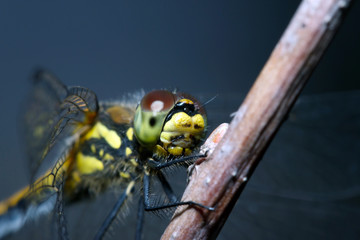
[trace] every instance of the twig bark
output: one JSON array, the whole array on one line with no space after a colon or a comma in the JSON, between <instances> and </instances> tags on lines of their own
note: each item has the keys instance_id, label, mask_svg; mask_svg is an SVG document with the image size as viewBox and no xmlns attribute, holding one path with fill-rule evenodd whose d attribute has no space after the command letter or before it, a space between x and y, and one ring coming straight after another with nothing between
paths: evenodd
<instances>
[{"instance_id":1,"label":"twig bark","mask_svg":"<svg viewBox=\"0 0 360 240\"><path fill-rule=\"evenodd\" d=\"M304 0L299 7L293 18L247 96L230 125L226 134L213 153L208 159L197 167L192 176L188 186L183 195L183 201L192 200L208 206L215 206L216 210L212 212L202 209L187 207L178 208L171 222L163 235L161 239L214 239L218 234L246 183L280 125L296 99L342 21L345 10L349 8L351 0Z\"/></svg>"}]
</instances>

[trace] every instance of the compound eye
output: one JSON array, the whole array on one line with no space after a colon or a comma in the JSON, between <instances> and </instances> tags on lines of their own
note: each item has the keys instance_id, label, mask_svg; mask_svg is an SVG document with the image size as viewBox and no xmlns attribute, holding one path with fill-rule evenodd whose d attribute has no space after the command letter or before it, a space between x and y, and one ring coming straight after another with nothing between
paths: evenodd
<instances>
[{"instance_id":1,"label":"compound eye","mask_svg":"<svg viewBox=\"0 0 360 240\"><path fill-rule=\"evenodd\" d=\"M159 112L170 110L174 105L175 103L175 99L174 95L170 92L165 90L156 90L149 93L144 96L141 102L141 107L144 111Z\"/></svg>"},{"instance_id":2,"label":"compound eye","mask_svg":"<svg viewBox=\"0 0 360 240\"><path fill-rule=\"evenodd\" d=\"M174 107L175 103L175 96L171 92L163 90L157 90L149 93L144 96L140 104L136 110L134 118L134 132L137 139L140 144L147 147L151 147L156 145L159 140L165 119L169 112Z\"/></svg>"}]
</instances>

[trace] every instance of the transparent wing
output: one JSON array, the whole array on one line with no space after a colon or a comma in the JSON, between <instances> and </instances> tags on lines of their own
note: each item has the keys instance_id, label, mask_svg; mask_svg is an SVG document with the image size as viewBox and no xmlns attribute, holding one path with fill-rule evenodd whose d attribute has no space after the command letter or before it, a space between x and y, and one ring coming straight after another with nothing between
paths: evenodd
<instances>
[{"instance_id":1,"label":"transparent wing","mask_svg":"<svg viewBox=\"0 0 360 240\"><path fill-rule=\"evenodd\" d=\"M65 218L63 212L63 203L62 199L63 195L63 189L64 179L68 163L66 159L67 154L64 154L62 158L59 159L54 167L48 171L46 175L39 179L22 191L25 193L19 193L17 202L9 207L6 212L0 215L0 238L11 235L11 233L19 231L22 227L27 225L27 223L34 221L34 219L38 220L52 212L56 206L55 212L57 213L59 225L64 226L63 222ZM62 227L61 229L66 229L66 227ZM66 230L62 232L66 234Z\"/></svg>"},{"instance_id":2,"label":"transparent wing","mask_svg":"<svg viewBox=\"0 0 360 240\"><path fill-rule=\"evenodd\" d=\"M27 147L27 152L30 160L31 174L32 180L49 152L53 147L55 143L69 137L77 131L85 130L87 125L91 125L95 118L98 111L98 102L96 96L91 90L80 87L66 87L53 75L49 71L39 70L34 76L34 87L29 97L24 115L23 125L25 140Z\"/></svg>"},{"instance_id":3,"label":"transparent wing","mask_svg":"<svg viewBox=\"0 0 360 240\"><path fill-rule=\"evenodd\" d=\"M360 92L350 92L331 94L302 98L298 102L277 135L248 183L219 239L231 239L236 234L244 239L333 239L338 238L353 239L359 236L358 220L360 216L360 115Z\"/></svg>"}]
</instances>

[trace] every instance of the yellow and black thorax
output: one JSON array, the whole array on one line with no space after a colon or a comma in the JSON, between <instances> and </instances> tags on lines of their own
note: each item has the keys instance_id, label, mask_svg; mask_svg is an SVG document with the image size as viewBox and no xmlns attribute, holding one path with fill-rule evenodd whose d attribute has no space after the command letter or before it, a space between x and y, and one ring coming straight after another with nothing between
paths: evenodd
<instances>
[{"instance_id":1,"label":"yellow and black thorax","mask_svg":"<svg viewBox=\"0 0 360 240\"><path fill-rule=\"evenodd\" d=\"M66 188L72 193L77 188L91 188L90 191L101 191L114 184L125 183L141 177L149 159L163 162L169 159L190 155L198 145L204 134L206 127L206 114L200 104L191 96L180 93L174 93L164 90L157 90L149 93L144 96L138 105L126 105L116 102L100 104L99 111L92 127L83 134L74 149L75 166L70 170Z\"/></svg>"}]
</instances>

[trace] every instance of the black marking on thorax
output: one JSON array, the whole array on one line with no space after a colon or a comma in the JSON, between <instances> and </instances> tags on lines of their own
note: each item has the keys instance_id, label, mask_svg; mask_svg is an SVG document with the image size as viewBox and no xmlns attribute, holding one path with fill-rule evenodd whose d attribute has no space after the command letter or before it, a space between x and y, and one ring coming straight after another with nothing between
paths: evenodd
<instances>
[{"instance_id":1,"label":"black marking on thorax","mask_svg":"<svg viewBox=\"0 0 360 240\"><path fill-rule=\"evenodd\" d=\"M125 155L126 148L130 148L132 152L131 156L137 156L137 143L134 137L133 141L129 140L126 135L126 131L132 126L129 124L120 124L114 123L108 115L101 113L98 120L100 122L110 130L114 130L121 139L121 144L119 149L115 149L109 145L107 141L103 138L91 138L83 142L81 148L80 146L80 151L85 155L89 156L93 156L99 159L99 160L103 160L103 157L107 154L111 155L115 159L122 159L126 160L130 158Z\"/></svg>"}]
</instances>

